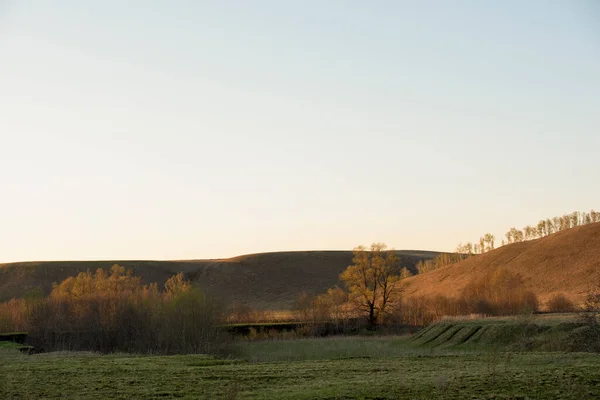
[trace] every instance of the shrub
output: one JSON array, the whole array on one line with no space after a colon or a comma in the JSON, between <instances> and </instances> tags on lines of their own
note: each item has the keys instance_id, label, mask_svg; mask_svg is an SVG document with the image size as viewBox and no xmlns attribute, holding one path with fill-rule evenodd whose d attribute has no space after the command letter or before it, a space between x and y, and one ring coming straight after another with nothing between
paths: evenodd
<instances>
[{"instance_id":1,"label":"shrub","mask_svg":"<svg viewBox=\"0 0 600 400\"><path fill-rule=\"evenodd\" d=\"M56 286L49 297L36 303L29 318L29 340L31 344L46 351L61 350L88 350L108 353L117 351L130 352L173 354L178 353L210 353L216 351L224 337L218 328L224 319L221 305L184 280L181 274L169 280L165 292L160 293L156 285L142 286L139 279L118 266L114 266L109 276L100 269L93 275L85 272L74 278L69 278Z\"/></svg>"},{"instance_id":2,"label":"shrub","mask_svg":"<svg viewBox=\"0 0 600 400\"><path fill-rule=\"evenodd\" d=\"M464 308L459 311L463 314L506 315L514 315L526 312L532 312L538 309L538 303L537 296L531 291L526 289L520 275L512 273L501 268L499 268L478 279L472 280L464 289L459 300Z\"/></svg>"},{"instance_id":3,"label":"shrub","mask_svg":"<svg viewBox=\"0 0 600 400\"><path fill-rule=\"evenodd\" d=\"M575 305L565 294L561 293L553 294L546 303L546 307L547 311L552 312L560 313L567 312L573 312L575 309Z\"/></svg>"},{"instance_id":4,"label":"shrub","mask_svg":"<svg viewBox=\"0 0 600 400\"><path fill-rule=\"evenodd\" d=\"M584 312L581 314L580 319L584 326L577 331L572 338L572 350L577 351L600 352L600 323L598 319L600 312L600 285L588 293L584 307Z\"/></svg>"}]
</instances>

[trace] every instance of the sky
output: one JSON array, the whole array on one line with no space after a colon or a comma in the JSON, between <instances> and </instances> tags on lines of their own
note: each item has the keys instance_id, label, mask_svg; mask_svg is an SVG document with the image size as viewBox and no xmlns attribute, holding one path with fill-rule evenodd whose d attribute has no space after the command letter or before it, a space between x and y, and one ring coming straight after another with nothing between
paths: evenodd
<instances>
[{"instance_id":1,"label":"sky","mask_svg":"<svg viewBox=\"0 0 600 400\"><path fill-rule=\"evenodd\" d=\"M564 213L600 207L600 4L594 0L418 1L300 1L260 0L170 1L0 0L0 262L35 260L102 259L185 259L218 258L266 251L347 249L380 241L396 249L453 250L459 242L474 241L488 231L500 236L512 226L520 227Z\"/></svg>"}]
</instances>

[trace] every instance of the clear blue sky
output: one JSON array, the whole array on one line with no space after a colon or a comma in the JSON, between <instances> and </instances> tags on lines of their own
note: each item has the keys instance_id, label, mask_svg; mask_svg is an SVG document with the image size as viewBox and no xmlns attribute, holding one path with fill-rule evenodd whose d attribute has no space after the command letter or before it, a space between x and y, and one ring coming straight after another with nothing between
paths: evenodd
<instances>
[{"instance_id":1,"label":"clear blue sky","mask_svg":"<svg viewBox=\"0 0 600 400\"><path fill-rule=\"evenodd\" d=\"M278 1L65 1L0 0L0 262L51 259L179 259L228 257L251 252L318 249L346 249L380 240L397 249L453 250L460 241L475 240L488 230L496 234L563 213L600 207L600 4L596 1Z\"/></svg>"}]
</instances>

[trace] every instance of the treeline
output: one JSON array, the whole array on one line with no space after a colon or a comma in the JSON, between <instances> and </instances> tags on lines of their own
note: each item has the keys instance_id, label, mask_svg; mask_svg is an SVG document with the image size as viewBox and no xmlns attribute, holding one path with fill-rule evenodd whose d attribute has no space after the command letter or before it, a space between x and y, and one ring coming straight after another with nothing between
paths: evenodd
<instances>
[{"instance_id":1,"label":"treeline","mask_svg":"<svg viewBox=\"0 0 600 400\"><path fill-rule=\"evenodd\" d=\"M479 274L469 282L458 297L436 296L405 296L405 286L398 261L384 244L376 243L368 249L364 247L357 247L354 252L353 263L340 276L340 283L323 294L313 297L304 294L297 300L296 309L298 319L314 323L329 321L340 327L353 329L357 320L363 319L370 329L388 326L423 326L447 316L476 314L490 316L514 315L524 313L533 313L539 309L540 305L535 294L527 288L521 276L499 267L483 274ZM562 311L572 310L575 306L563 295L552 299L545 307L555 312L558 307Z\"/></svg>"},{"instance_id":2,"label":"treeline","mask_svg":"<svg viewBox=\"0 0 600 400\"><path fill-rule=\"evenodd\" d=\"M445 316L454 316L475 314L486 316L497 316L516 315L524 313L533 313L539 309L540 305L536 295L526 288L520 275L509 272L501 267L482 276L471 280L458 297L450 297L441 295L429 296L415 296L404 299L402 306L403 310L400 319L408 323L426 325L440 320Z\"/></svg>"},{"instance_id":3,"label":"treeline","mask_svg":"<svg viewBox=\"0 0 600 400\"><path fill-rule=\"evenodd\" d=\"M463 254L458 252L456 253L442 253L432 259L428 260L420 260L416 265L417 272L420 274L448 265L453 264L467 258L469 254Z\"/></svg>"},{"instance_id":4,"label":"treeline","mask_svg":"<svg viewBox=\"0 0 600 400\"><path fill-rule=\"evenodd\" d=\"M388 326L424 326L440 320L445 316L452 316L476 314L486 316L494 316L517 315L523 313L532 313L538 310L541 306L535 294L526 288L520 275L511 273L499 267L498 269L472 280L457 298L440 295L432 296L403 296L401 292L392 299L386 312L381 314L379 324L384 328ZM357 320L364 316L364 312L353 303L341 288L336 287L319 296L301 295L296 303L296 316L298 320L317 324L324 321L332 322L342 331L356 329ZM550 311L565 312L572 311L576 308L571 301L562 294L552 297L545 306Z\"/></svg>"},{"instance_id":5,"label":"treeline","mask_svg":"<svg viewBox=\"0 0 600 400\"><path fill-rule=\"evenodd\" d=\"M588 212L583 212L575 211L569 214L541 220L535 225L528 225L521 229L513 227L508 230L501 241L501 246L541 238L552 234L579 226L593 223L600 222L600 212L597 212L592 209ZM490 233L486 233L485 235L481 236L477 242L460 243L457 247L455 253L443 253L431 260L420 261L416 266L418 272L422 273L434 270L441 267L455 263L471 256L488 252L496 248L496 236Z\"/></svg>"},{"instance_id":6,"label":"treeline","mask_svg":"<svg viewBox=\"0 0 600 400\"><path fill-rule=\"evenodd\" d=\"M501 242L502 247L507 244L516 243L541 238L551 234L583 225L600 222L600 212L591 210L588 212L583 212L575 211L569 214L541 220L535 225L528 225L521 229L513 227L508 230ZM466 242L468 243L458 245L456 252L470 255L475 254L480 254L494 249L496 237L489 233L481 237L478 243Z\"/></svg>"},{"instance_id":7,"label":"treeline","mask_svg":"<svg viewBox=\"0 0 600 400\"><path fill-rule=\"evenodd\" d=\"M561 231L573 228L579 226L593 223L600 222L600 213L590 209L589 213L576 211L570 214L565 214L559 217L553 217L552 219L540 220L537 225L533 226L528 225L521 230L513 227L505 234L506 240L503 239L502 245L540 238Z\"/></svg>"},{"instance_id":8,"label":"treeline","mask_svg":"<svg viewBox=\"0 0 600 400\"><path fill-rule=\"evenodd\" d=\"M51 294L47 297L15 299L0 305L0 331L28 331L28 343L43 351L66 350L87 350L103 352L133 352L170 354L181 353L210 353L217 350L221 333L218 328L223 320L224 311L219 303L207 297L203 293L186 281L181 273L170 278L160 291L157 284L142 285L141 280L123 267L115 265L108 271L99 268L95 273L81 273L76 277L71 277L53 287Z\"/></svg>"}]
</instances>

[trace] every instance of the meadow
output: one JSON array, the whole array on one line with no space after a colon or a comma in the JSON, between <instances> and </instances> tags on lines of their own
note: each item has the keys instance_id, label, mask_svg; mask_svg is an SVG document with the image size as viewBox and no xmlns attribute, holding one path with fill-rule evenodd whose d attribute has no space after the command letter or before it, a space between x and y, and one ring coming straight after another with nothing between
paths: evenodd
<instances>
[{"instance_id":1,"label":"meadow","mask_svg":"<svg viewBox=\"0 0 600 400\"><path fill-rule=\"evenodd\" d=\"M302 291L291 308L274 308L292 302L290 292L281 298L267 287L271 307L255 309L244 303L223 302L205 294L184 271L173 275L159 286L116 264L108 270L85 271L54 285L48 296L41 290L1 304L0 313L0 371L0 399L68 398L311 399L576 399L600 398L600 286L586 293L585 304L575 304L569 296L545 290L548 300L540 304L526 275L495 266L497 260L523 244L517 243L458 262L467 267L473 258L490 261L474 274L463 273L466 284L460 297L434 296L405 296L419 276L412 278L396 292L381 292L373 299L360 295L382 287L392 290L404 278L381 266L394 257L372 259L377 252L357 250L353 263L340 277L347 291L336 285L317 297ZM251 256L229 260L231 266L251 272L248 263L252 258L268 258L274 267L281 261L298 260L299 254ZM584 264L573 263L570 272L577 271L578 281L592 282L584 272L596 268L586 255ZM527 244L535 247L573 239L573 235L558 233ZM380 322L371 311L383 312L384 298L393 300L394 308ZM437 273L444 274L444 283L457 268L450 265L422 274L425 278ZM331 261L332 255L341 260L347 253L309 253L310 257ZM593 240L600 236L600 224L572 230L571 234L584 233L593 227ZM376 276L374 288L361 286L365 276ZM273 318L276 310L288 310L287 318ZM363 274L354 274L362 264L373 266ZM411 335L399 335L421 326L426 327ZM582 283L577 284L578 296L586 289ZM554 279L567 282L562 275ZM553 313L539 314L542 309Z\"/></svg>"},{"instance_id":2,"label":"meadow","mask_svg":"<svg viewBox=\"0 0 600 400\"><path fill-rule=\"evenodd\" d=\"M583 399L600 397L600 357L591 353L523 351L518 348L520 320L485 321L443 322L413 336L360 336L258 341L236 340L227 350L227 356L187 355L166 356L121 354L102 355L88 352L57 352L27 356L13 349L0 349L0 399L64 398L139 398L274 399L503 399ZM479 327L490 332L469 343L453 340L462 330ZM549 326L560 327L562 321Z\"/></svg>"}]
</instances>

